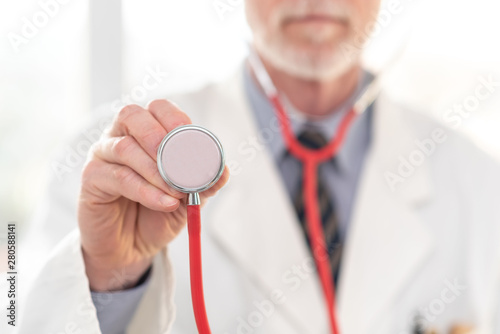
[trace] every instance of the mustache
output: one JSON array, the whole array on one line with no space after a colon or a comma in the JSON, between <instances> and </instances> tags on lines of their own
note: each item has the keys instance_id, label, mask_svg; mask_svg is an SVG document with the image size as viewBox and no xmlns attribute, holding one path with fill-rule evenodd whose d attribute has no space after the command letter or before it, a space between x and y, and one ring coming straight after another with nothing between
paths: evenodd
<instances>
[{"instance_id":1,"label":"mustache","mask_svg":"<svg viewBox=\"0 0 500 334\"><path fill-rule=\"evenodd\" d=\"M287 21L308 16L313 16L330 17L333 19L346 22L349 21L351 11L349 7L346 3L340 3L339 1L323 0L300 0L296 1L287 1L283 2L273 10L275 11L271 16L271 23L276 24L280 24Z\"/></svg>"}]
</instances>

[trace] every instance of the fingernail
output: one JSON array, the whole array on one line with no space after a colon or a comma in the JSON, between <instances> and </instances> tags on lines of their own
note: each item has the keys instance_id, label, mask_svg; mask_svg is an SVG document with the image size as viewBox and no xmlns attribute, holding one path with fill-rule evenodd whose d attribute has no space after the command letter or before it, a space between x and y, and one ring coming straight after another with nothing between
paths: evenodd
<instances>
[{"instance_id":1,"label":"fingernail","mask_svg":"<svg viewBox=\"0 0 500 334\"><path fill-rule=\"evenodd\" d=\"M178 200L167 195L162 195L160 198L160 203L165 207L169 207L173 206L177 204Z\"/></svg>"}]
</instances>

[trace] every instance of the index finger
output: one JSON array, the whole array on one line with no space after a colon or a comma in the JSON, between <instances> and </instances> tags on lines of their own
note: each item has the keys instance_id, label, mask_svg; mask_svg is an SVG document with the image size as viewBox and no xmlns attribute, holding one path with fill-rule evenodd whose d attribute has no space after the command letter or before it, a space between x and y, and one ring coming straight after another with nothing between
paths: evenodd
<instances>
[{"instance_id":1,"label":"index finger","mask_svg":"<svg viewBox=\"0 0 500 334\"><path fill-rule=\"evenodd\" d=\"M136 105L128 105L120 110L109 132L110 137L131 136L136 139L140 146L145 150L148 155L156 161L156 156L158 147L162 139L166 136L167 132L163 127L149 111Z\"/></svg>"},{"instance_id":2,"label":"index finger","mask_svg":"<svg viewBox=\"0 0 500 334\"><path fill-rule=\"evenodd\" d=\"M147 108L156 119L163 127L168 133L180 125L185 125L192 124L191 120L188 115L179 109L177 105L167 100L162 99L152 101L148 104Z\"/></svg>"}]
</instances>

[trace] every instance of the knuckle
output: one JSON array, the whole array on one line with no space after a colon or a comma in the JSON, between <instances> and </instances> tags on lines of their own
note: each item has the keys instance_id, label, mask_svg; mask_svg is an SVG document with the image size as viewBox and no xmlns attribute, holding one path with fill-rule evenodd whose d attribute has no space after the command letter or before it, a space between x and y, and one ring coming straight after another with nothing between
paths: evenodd
<instances>
[{"instance_id":1,"label":"knuckle","mask_svg":"<svg viewBox=\"0 0 500 334\"><path fill-rule=\"evenodd\" d=\"M118 112L118 116L117 119L119 123L125 123L128 118L130 118L130 116L140 112L144 109L137 105L133 104L124 107Z\"/></svg>"},{"instance_id":2,"label":"knuckle","mask_svg":"<svg viewBox=\"0 0 500 334\"><path fill-rule=\"evenodd\" d=\"M102 143L102 139L98 141L93 143L92 143L87 154L87 162L90 160L95 159L98 154L98 153L101 149Z\"/></svg>"},{"instance_id":3,"label":"knuckle","mask_svg":"<svg viewBox=\"0 0 500 334\"><path fill-rule=\"evenodd\" d=\"M112 151L122 162L124 157L126 157L130 154L132 149L133 149L135 142L133 138L129 136L125 136L118 139L116 139L112 145Z\"/></svg>"},{"instance_id":4,"label":"knuckle","mask_svg":"<svg viewBox=\"0 0 500 334\"><path fill-rule=\"evenodd\" d=\"M155 99L148 104L148 109L151 110L159 110L172 108L172 103L165 99Z\"/></svg>"},{"instance_id":5,"label":"knuckle","mask_svg":"<svg viewBox=\"0 0 500 334\"><path fill-rule=\"evenodd\" d=\"M117 181L120 184L126 184L130 182L133 177L133 172L128 168L124 166L120 166L113 169L113 176Z\"/></svg>"},{"instance_id":6,"label":"knuckle","mask_svg":"<svg viewBox=\"0 0 500 334\"><path fill-rule=\"evenodd\" d=\"M178 118L180 123L184 124L185 123L187 124L192 123L192 122L189 116L184 112L180 110L176 110L174 113L176 117L177 118Z\"/></svg>"},{"instance_id":7,"label":"knuckle","mask_svg":"<svg viewBox=\"0 0 500 334\"><path fill-rule=\"evenodd\" d=\"M103 140L104 139L101 139L97 141L91 144L91 145L88 152L88 157L94 157L96 153L101 147Z\"/></svg>"},{"instance_id":8,"label":"knuckle","mask_svg":"<svg viewBox=\"0 0 500 334\"><path fill-rule=\"evenodd\" d=\"M86 163L82 171L82 183L84 184L89 183L96 174L101 167L101 163L98 161L93 159L89 159Z\"/></svg>"},{"instance_id":9,"label":"knuckle","mask_svg":"<svg viewBox=\"0 0 500 334\"><path fill-rule=\"evenodd\" d=\"M164 99L160 99L158 100L154 100L148 104L148 109L152 111L158 115L156 116L163 116L167 114L171 117L179 118L182 119L182 122L191 123L191 120L187 114L181 110L181 108L174 102L170 100Z\"/></svg>"},{"instance_id":10,"label":"knuckle","mask_svg":"<svg viewBox=\"0 0 500 334\"><path fill-rule=\"evenodd\" d=\"M164 132L159 130L157 131L150 131L144 134L143 138L148 145L149 146L148 149L151 149L151 152L155 152L160 144L164 137Z\"/></svg>"},{"instance_id":11,"label":"knuckle","mask_svg":"<svg viewBox=\"0 0 500 334\"><path fill-rule=\"evenodd\" d=\"M149 191L148 187L143 184L140 184L137 189L137 193L140 198L145 199L149 198Z\"/></svg>"}]
</instances>

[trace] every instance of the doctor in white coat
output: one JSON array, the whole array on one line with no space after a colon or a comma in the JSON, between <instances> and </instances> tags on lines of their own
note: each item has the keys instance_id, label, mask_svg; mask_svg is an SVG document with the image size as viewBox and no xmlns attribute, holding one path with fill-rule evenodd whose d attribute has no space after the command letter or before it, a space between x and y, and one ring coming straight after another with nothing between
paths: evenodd
<instances>
[{"instance_id":1,"label":"doctor in white coat","mask_svg":"<svg viewBox=\"0 0 500 334\"><path fill-rule=\"evenodd\" d=\"M45 214L36 221L44 230L58 225L57 233L74 229L54 249L27 296L18 331L24 333L196 333L189 289L188 253L185 226L185 196L167 187L155 169L156 150L163 136L178 125L194 122L215 132L225 147L228 167L215 187L204 194L202 240L207 311L213 333L329 333L325 304L312 257L282 175L268 143L282 140L277 126L261 127L246 87L250 81L265 98L246 63L230 79L171 99L154 101L145 108L128 105L115 116L108 132L93 146L85 166L65 176L67 180L50 184ZM500 270L500 164L446 124L440 123L393 101L386 91L370 108L370 139L354 188L345 191L356 194L344 221L346 229L336 301L341 333L352 334L422 333L433 330L444 333L499 333ZM246 0L247 17L254 34L255 47L279 92L298 118L321 123L351 100L365 80L358 60L342 56L340 44L354 42L356 32L371 25L379 0L322 1L268 0ZM477 89L483 94L491 93L499 84L489 80ZM345 145L354 139L349 133Z\"/></svg>"}]
</instances>

